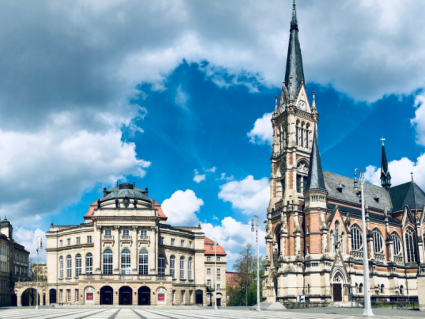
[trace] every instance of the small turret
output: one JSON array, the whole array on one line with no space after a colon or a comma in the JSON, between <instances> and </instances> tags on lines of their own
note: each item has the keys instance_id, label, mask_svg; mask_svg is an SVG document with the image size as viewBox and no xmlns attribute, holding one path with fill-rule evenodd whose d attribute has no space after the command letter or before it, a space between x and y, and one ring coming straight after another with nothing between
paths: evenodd
<instances>
[{"instance_id":1,"label":"small turret","mask_svg":"<svg viewBox=\"0 0 425 319\"><path fill-rule=\"evenodd\" d=\"M386 155L384 142L385 138L382 137L381 139L382 143L382 151L381 170L381 185L386 189L390 188L391 186L391 177L390 173L388 169L388 164Z\"/></svg>"}]
</instances>

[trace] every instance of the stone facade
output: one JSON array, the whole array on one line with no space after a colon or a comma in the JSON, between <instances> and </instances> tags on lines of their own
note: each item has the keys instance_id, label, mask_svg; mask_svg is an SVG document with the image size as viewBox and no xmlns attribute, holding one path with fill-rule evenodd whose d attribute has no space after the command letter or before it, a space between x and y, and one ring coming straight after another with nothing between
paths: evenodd
<instances>
[{"instance_id":1,"label":"stone facade","mask_svg":"<svg viewBox=\"0 0 425 319\"><path fill-rule=\"evenodd\" d=\"M310 103L305 88L300 45L298 37L298 23L294 4L291 26L286 74L280 100L276 98L275 109L272 117L273 137L270 184L270 201L267 213L266 228L267 265L263 283L263 299L270 301L295 301L298 295L305 295L308 302L331 302L348 301L352 298L363 299L363 251L367 252L369 258L371 298L385 300L418 297L418 276L425 275L423 237L425 225L423 212L425 208L425 193L412 181L392 187L384 146L382 143L382 187L365 183L364 188L366 225L362 225L360 193L353 193L354 179L322 170L316 129L319 118L314 92ZM363 244L361 227L366 227L368 241ZM347 154L341 154L342 160Z\"/></svg>"},{"instance_id":2,"label":"stone facade","mask_svg":"<svg viewBox=\"0 0 425 319\"><path fill-rule=\"evenodd\" d=\"M40 289L45 297L46 304L61 303L75 305L100 305L104 304L123 305L153 305L208 304L207 293L214 294L214 290L207 286L206 268L214 259L214 251L209 250L209 241L200 227L177 227L166 224L167 218L161 209L161 205L148 197L148 191L137 188L132 184L117 184L116 188L104 190L104 197L91 205L88 212L84 217L85 222L78 225L52 225L46 235L47 241L46 245L47 283L42 285ZM226 252L217 244L217 258L221 258L217 264L223 275L226 267ZM219 289L218 294L222 306L225 306L226 294L224 274L220 283L224 289ZM17 290L18 304L20 304L20 296L29 286L23 283Z\"/></svg>"}]
</instances>

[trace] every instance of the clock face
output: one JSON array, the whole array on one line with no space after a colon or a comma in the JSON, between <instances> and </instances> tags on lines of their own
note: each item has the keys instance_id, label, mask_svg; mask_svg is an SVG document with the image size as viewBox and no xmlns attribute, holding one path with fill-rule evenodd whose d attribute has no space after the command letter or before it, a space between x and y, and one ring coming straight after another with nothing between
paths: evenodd
<instances>
[{"instance_id":1,"label":"clock face","mask_svg":"<svg viewBox=\"0 0 425 319\"><path fill-rule=\"evenodd\" d=\"M304 101L300 101L299 104L300 109L304 111L306 110L306 103Z\"/></svg>"},{"instance_id":2,"label":"clock face","mask_svg":"<svg viewBox=\"0 0 425 319\"><path fill-rule=\"evenodd\" d=\"M286 108L286 104L284 102L281 106L281 110L280 108L281 112L282 114L284 112Z\"/></svg>"}]
</instances>

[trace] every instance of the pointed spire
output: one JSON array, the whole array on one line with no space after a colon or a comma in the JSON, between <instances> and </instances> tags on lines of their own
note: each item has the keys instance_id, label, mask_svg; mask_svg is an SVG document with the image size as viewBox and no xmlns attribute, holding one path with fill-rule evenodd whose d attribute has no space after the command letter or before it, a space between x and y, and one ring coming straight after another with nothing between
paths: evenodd
<instances>
[{"instance_id":1,"label":"pointed spire","mask_svg":"<svg viewBox=\"0 0 425 319\"><path fill-rule=\"evenodd\" d=\"M298 28L298 22L296 12L296 5L294 0L293 7L290 31L290 36L288 50L286 68L285 77L285 81L288 86L292 84L292 95L296 98L298 94L300 88L303 82L305 83L304 78L302 59L301 50L299 41L298 36L299 29ZM289 86L287 88L289 92Z\"/></svg>"},{"instance_id":2,"label":"pointed spire","mask_svg":"<svg viewBox=\"0 0 425 319\"><path fill-rule=\"evenodd\" d=\"M310 165L308 174L307 183L305 190L306 191L313 189L319 189L326 190L323 174L321 163L320 155L318 146L317 131L317 127L315 127L313 139L313 143L312 148L310 159Z\"/></svg>"},{"instance_id":3,"label":"pointed spire","mask_svg":"<svg viewBox=\"0 0 425 319\"><path fill-rule=\"evenodd\" d=\"M312 109L315 110L316 109L315 96L315 91L313 91L313 96L312 105Z\"/></svg>"},{"instance_id":4,"label":"pointed spire","mask_svg":"<svg viewBox=\"0 0 425 319\"><path fill-rule=\"evenodd\" d=\"M275 97L275 112L276 114L278 109L277 98L277 94Z\"/></svg>"},{"instance_id":5,"label":"pointed spire","mask_svg":"<svg viewBox=\"0 0 425 319\"><path fill-rule=\"evenodd\" d=\"M386 189L390 188L391 186L391 176L388 170L388 164L386 156L384 141L385 141L385 138L382 137L381 139L382 143L382 151L381 170L381 185Z\"/></svg>"}]
</instances>

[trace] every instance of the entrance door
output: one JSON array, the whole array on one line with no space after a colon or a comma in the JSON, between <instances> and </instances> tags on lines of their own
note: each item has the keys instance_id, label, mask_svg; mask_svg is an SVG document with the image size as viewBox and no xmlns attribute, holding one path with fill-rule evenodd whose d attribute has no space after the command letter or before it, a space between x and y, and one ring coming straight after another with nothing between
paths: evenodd
<instances>
[{"instance_id":1,"label":"entrance door","mask_svg":"<svg viewBox=\"0 0 425 319\"><path fill-rule=\"evenodd\" d=\"M201 290L197 290L196 293L196 304L203 304L203 291Z\"/></svg>"},{"instance_id":2,"label":"entrance door","mask_svg":"<svg viewBox=\"0 0 425 319\"><path fill-rule=\"evenodd\" d=\"M131 305L132 303L132 290L131 288L127 286L124 286L119 289L119 304L122 305Z\"/></svg>"},{"instance_id":3,"label":"entrance door","mask_svg":"<svg viewBox=\"0 0 425 319\"><path fill-rule=\"evenodd\" d=\"M337 302L342 301L342 285L338 283L334 283L333 286L333 298L334 302Z\"/></svg>"},{"instance_id":4,"label":"entrance door","mask_svg":"<svg viewBox=\"0 0 425 319\"><path fill-rule=\"evenodd\" d=\"M112 305L113 303L113 291L111 287L107 286L106 287L102 287L100 292L101 296L100 301L101 299L101 304L108 305Z\"/></svg>"},{"instance_id":5,"label":"entrance door","mask_svg":"<svg viewBox=\"0 0 425 319\"><path fill-rule=\"evenodd\" d=\"M218 298L217 301L217 306L220 307L221 305L221 298Z\"/></svg>"},{"instance_id":6,"label":"entrance door","mask_svg":"<svg viewBox=\"0 0 425 319\"><path fill-rule=\"evenodd\" d=\"M150 294L151 292L149 287L144 286L138 289L138 305L150 305Z\"/></svg>"}]
</instances>

